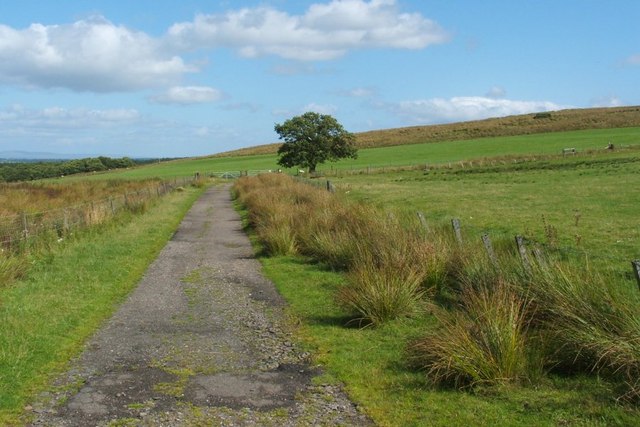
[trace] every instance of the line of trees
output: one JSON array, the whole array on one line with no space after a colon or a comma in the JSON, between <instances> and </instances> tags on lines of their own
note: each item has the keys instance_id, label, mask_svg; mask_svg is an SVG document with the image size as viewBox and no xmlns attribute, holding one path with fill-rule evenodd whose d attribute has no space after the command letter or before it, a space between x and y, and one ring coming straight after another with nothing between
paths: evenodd
<instances>
[{"instance_id":1,"label":"line of trees","mask_svg":"<svg viewBox=\"0 0 640 427\"><path fill-rule=\"evenodd\" d=\"M46 178L50 178L81 173L96 172L135 166L136 162L129 157L118 158L102 157L80 159L58 162L44 162L4 163L0 163L0 182L7 182L26 181Z\"/></svg>"}]
</instances>

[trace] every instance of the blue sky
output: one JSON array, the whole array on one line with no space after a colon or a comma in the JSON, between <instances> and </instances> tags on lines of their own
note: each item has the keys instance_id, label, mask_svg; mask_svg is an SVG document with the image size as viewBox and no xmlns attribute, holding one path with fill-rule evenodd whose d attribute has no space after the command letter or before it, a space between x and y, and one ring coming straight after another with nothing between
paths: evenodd
<instances>
[{"instance_id":1,"label":"blue sky","mask_svg":"<svg viewBox=\"0 0 640 427\"><path fill-rule=\"evenodd\" d=\"M434 124L557 109L640 104L640 0L420 0L267 0L259 1L171 0L47 1L23 0L0 2L0 152L21 151L66 154L147 157L176 157L205 155L279 140L273 125L309 110L333 115L351 132L416 125Z\"/></svg>"}]
</instances>

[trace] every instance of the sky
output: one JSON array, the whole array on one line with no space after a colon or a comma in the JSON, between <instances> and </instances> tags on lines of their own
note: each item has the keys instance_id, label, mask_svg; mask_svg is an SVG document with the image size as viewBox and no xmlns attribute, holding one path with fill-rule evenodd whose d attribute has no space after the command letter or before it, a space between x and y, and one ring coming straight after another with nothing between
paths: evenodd
<instances>
[{"instance_id":1,"label":"sky","mask_svg":"<svg viewBox=\"0 0 640 427\"><path fill-rule=\"evenodd\" d=\"M266 0L258 1L170 0L9 0L0 2L0 152L39 152L79 156L181 157L205 155L279 141L273 125L308 111L331 114L350 132L463 121L558 109L640 105L640 0Z\"/></svg>"}]
</instances>

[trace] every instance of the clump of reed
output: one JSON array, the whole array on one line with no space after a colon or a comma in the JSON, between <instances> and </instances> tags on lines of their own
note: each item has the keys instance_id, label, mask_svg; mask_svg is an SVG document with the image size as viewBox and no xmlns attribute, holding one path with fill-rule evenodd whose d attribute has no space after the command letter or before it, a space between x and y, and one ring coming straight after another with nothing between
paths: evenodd
<instances>
[{"instance_id":1,"label":"clump of reed","mask_svg":"<svg viewBox=\"0 0 640 427\"><path fill-rule=\"evenodd\" d=\"M428 379L435 384L447 384L456 387L466 387L478 385L529 381L541 373L543 362L537 351L530 344L534 341L529 338L531 316L529 302L518 295L505 283L498 283L493 287L468 287L461 292L459 306L452 310L435 307L434 313L438 321L438 326L430 331L423 337L412 344L410 348L415 362L425 371Z\"/></svg>"}]
</instances>

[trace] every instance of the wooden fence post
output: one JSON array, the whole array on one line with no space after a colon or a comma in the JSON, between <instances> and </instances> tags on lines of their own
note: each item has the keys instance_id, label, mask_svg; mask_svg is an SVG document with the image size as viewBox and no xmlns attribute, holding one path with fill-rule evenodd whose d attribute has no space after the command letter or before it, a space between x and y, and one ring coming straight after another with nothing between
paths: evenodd
<instances>
[{"instance_id":1,"label":"wooden fence post","mask_svg":"<svg viewBox=\"0 0 640 427\"><path fill-rule=\"evenodd\" d=\"M327 191L332 192L330 193L335 193L335 188L331 182L332 181L327 180L326 185Z\"/></svg>"},{"instance_id":2,"label":"wooden fence post","mask_svg":"<svg viewBox=\"0 0 640 427\"><path fill-rule=\"evenodd\" d=\"M515 238L516 244L518 248L518 251L520 255L523 266L527 273L531 274L531 266L530 261L527 254L527 250L524 241L524 237L517 235Z\"/></svg>"},{"instance_id":3,"label":"wooden fence post","mask_svg":"<svg viewBox=\"0 0 640 427\"><path fill-rule=\"evenodd\" d=\"M21 212L21 216L23 232L23 235L25 238L28 237L29 230L28 229L28 224L27 215L25 211Z\"/></svg>"},{"instance_id":4,"label":"wooden fence post","mask_svg":"<svg viewBox=\"0 0 640 427\"><path fill-rule=\"evenodd\" d=\"M634 272L639 288L640 288L640 259L638 260L633 260L632 263L631 261Z\"/></svg>"},{"instance_id":5,"label":"wooden fence post","mask_svg":"<svg viewBox=\"0 0 640 427\"><path fill-rule=\"evenodd\" d=\"M451 221L455 237L458 243L461 244L463 243L462 237L461 230L460 220L457 218L455 218L451 220Z\"/></svg>"},{"instance_id":6,"label":"wooden fence post","mask_svg":"<svg viewBox=\"0 0 640 427\"><path fill-rule=\"evenodd\" d=\"M485 233L481 236L483 244L488 255L492 263L496 266L498 265L497 258L494 251L489 235Z\"/></svg>"},{"instance_id":7,"label":"wooden fence post","mask_svg":"<svg viewBox=\"0 0 640 427\"><path fill-rule=\"evenodd\" d=\"M540 267L546 270L547 268L547 263L544 254L538 245L534 245L533 249L533 253L535 258L537 262Z\"/></svg>"},{"instance_id":8,"label":"wooden fence post","mask_svg":"<svg viewBox=\"0 0 640 427\"><path fill-rule=\"evenodd\" d=\"M424 214L423 212L418 211L416 214L423 228L428 231L429 229L429 227Z\"/></svg>"},{"instance_id":9,"label":"wooden fence post","mask_svg":"<svg viewBox=\"0 0 640 427\"><path fill-rule=\"evenodd\" d=\"M69 218L68 211L69 210L65 209L63 211L63 233L66 234L68 233L69 229Z\"/></svg>"}]
</instances>

